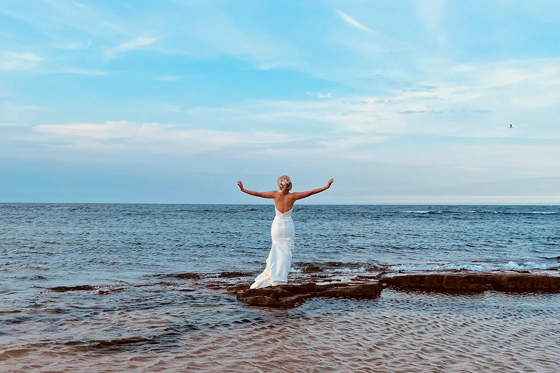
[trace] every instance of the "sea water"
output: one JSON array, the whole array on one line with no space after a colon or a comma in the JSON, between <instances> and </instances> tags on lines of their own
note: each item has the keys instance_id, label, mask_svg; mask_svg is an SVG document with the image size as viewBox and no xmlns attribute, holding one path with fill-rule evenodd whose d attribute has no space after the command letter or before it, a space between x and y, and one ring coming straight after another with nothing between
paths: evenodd
<instances>
[{"instance_id":1,"label":"sea water","mask_svg":"<svg viewBox=\"0 0 560 373\"><path fill-rule=\"evenodd\" d=\"M488 292L477 295L444 295L387 291L374 301L314 300L292 310L253 308L238 302L232 295L203 286L199 280L188 278L167 278L167 274L190 273L206 279L219 278L225 272L240 272L244 277L226 281L247 281L262 270L270 245L270 225L275 213L272 205L7 204L0 204L0 371L186 371L343 371L466 371L556 371L560 352L560 294L513 295ZM456 271L524 271L558 275L560 268L560 206L339 206L295 205L293 216L297 235L291 276L298 276L309 266L321 268L325 273L346 276L383 272L394 273ZM96 291L52 292L49 287L91 285Z\"/></svg>"}]
</instances>

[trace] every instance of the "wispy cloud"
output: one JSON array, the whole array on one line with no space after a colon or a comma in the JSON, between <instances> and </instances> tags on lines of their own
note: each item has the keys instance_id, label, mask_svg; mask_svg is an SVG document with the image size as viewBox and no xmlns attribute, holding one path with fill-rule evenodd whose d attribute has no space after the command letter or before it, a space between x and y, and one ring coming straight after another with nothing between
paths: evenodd
<instances>
[{"instance_id":1,"label":"wispy cloud","mask_svg":"<svg viewBox=\"0 0 560 373\"><path fill-rule=\"evenodd\" d=\"M107 74L103 71L92 70L76 68L68 68L63 71L63 73L74 74L88 75L103 76Z\"/></svg>"},{"instance_id":2,"label":"wispy cloud","mask_svg":"<svg viewBox=\"0 0 560 373\"><path fill-rule=\"evenodd\" d=\"M139 49L146 46L150 45L154 43L160 39L159 37L150 37L140 36L132 40L122 43L116 48L110 49L106 52L106 56L110 58L115 56L116 54L124 52L131 50Z\"/></svg>"},{"instance_id":3,"label":"wispy cloud","mask_svg":"<svg viewBox=\"0 0 560 373\"><path fill-rule=\"evenodd\" d=\"M308 95L311 96L322 99L327 99L333 98L333 95L334 91L328 92L323 91L319 91L317 92L307 92Z\"/></svg>"},{"instance_id":4,"label":"wispy cloud","mask_svg":"<svg viewBox=\"0 0 560 373\"><path fill-rule=\"evenodd\" d=\"M42 58L33 53L29 52L17 53L19 52L0 52L0 70L18 70L29 69L33 67L40 61L45 60Z\"/></svg>"},{"instance_id":5,"label":"wispy cloud","mask_svg":"<svg viewBox=\"0 0 560 373\"><path fill-rule=\"evenodd\" d=\"M347 14L339 10L335 10L341 18L346 22L355 27L361 30L368 32L372 32L372 30L366 26L365 26L354 19Z\"/></svg>"},{"instance_id":6,"label":"wispy cloud","mask_svg":"<svg viewBox=\"0 0 560 373\"><path fill-rule=\"evenodd\" d=\"M153 37L151 38L149 37L139 36L137 38L127 42L121 44L118 48L122 49L123 50L128 50L135 49L152 44L161 38L157 37Z\"/></svg>"},{"instance_id":7,"label":"wispy cloud","mask_svg":"<svg viewBox=\"0 0 560 373\"><path fill-rule=\"evenodd\" d=\"M138 123L123 121L112 121L101 123L53 124L42 124L34 127L33 131L38 134L47 135L47 137L42 137L41 141L51 142L57 147L62 137L71 145L66 147L71 149L128 151L144 153L179 154L188 155L211 151L219 151L237 149L251 150L249 148L266 148L272 145L296 141L298 137L279 133L247 132L238 132L202 129L186 129L182 126L158 123Z\"/></svg>"}]
</instances>

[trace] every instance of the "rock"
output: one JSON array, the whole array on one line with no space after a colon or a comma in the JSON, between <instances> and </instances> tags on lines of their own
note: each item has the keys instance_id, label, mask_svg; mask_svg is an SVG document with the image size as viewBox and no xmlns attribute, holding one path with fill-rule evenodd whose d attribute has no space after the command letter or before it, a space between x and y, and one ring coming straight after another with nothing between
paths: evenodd
<instances>
[{"instance_id":1,"label":"rock","mask_svg":"<svg viewBox=\"0 0 560 373\"><path fill-rule=\"evenodd\" d=\"M469 273L467 274L422 274L402 275L385 278L379 281L382 285L397 289L427 291L458 292L483 292L488 290L492 290L506 292L560 292L560 277L536 274L514 273Z\"/></svg>"},{"instance_id":2,"label":"rock","mask_svg":"<svg viewBox=\"0 0 560 373\"><path fill-rule=\"evenodd\" d=\"M506 275L502 274L497 274L491 277L491 282L494 290L510 292L560 292L560 277L547 275L517 274Z\"/></svg>"},{"instance_id":3,"label":"rock","mask_svg":"<svg viewBox=\"0 0 560 373\"><path fill-rule=\"evenodd\" d=\"M354 299L373 299L378 298L381 292L381 288L377 283L357 284L336 284L318 285L314 283L305 283L296 285L283 285L258 289L239 290L237 293L237 299L253 306L278 307L294 307L300 305L307 299L321 297L332 297Z\"/></svg>"},{"instance_id":4,"label":"rock","mask_svg":"<svg viewBox=\"0 0 560 373\"><path fill-rule=\"evenodd\" d=\"M159 277L163 278L167 277L171 277L183 279L201 279L203 275L196 273L177 273L173 274L161 274L153 275L153 277Z\"/></svg>"},{"instance_id":5,"label":"rock","mask_svg":"<svg viewBox=\"0 0 560 373\"><path fill-rule=\"evenodd\" d=\"M47 289L56 292L80 291L90 291L95 290L95 287L90 285L80 285L76 286L61 286L46 288Z\"/></svg>"},{"instance_id":6,"label":"rock","mask_svg":"<svg viewBox=\"0 0 560 373\"><path fill-rule=\"evenodd\" d=\"M218 274L219 279L220 278L227 278L246 277L253 276L253 273L241 272L222 272Z\"/></svg>"},{"instance_id":7,"label":"rock","mask_svg":"<svg viewBox=\"0 0 560 373\"><path fill-rule=\"evenodd\" d=\"M352 299L373 299L379 297L381 292L381 288L376 284L361 284L359 285L354 285L343 287L338 286L319 294L321 295L319 296L326 297L347 298Z\"/></svg>"},{"instance_id":8,"label":"rock","mask_svg":"<svg viewBox=\"0 0 560 373\"><path fill-rule=\"evenodd\" d=\"M214 274L212 273L182 273L160 274L152 275L152 277L167 278L171 277L175 278L184 279L191 279L196 280L206 278L216 277L221 278L229 278L244 277L253 276L253 273L243 272L237 272L231 271L233 272L222 272Z\"/></svg>"}]
</instances>

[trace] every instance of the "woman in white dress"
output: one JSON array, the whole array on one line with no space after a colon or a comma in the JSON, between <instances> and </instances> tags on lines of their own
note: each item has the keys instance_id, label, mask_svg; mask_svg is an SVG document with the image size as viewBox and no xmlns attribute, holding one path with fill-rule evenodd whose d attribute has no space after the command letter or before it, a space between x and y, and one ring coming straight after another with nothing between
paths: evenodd
<instances>
[{"instance_id":1,"label":"woman in white dress","mask_svg":"<svg viewBox=\"0 0 560 373\"><path fill-rule=\"evenodd\" d=\"M238 181L238 185L241 191L250 195L270 199L274 199L276 214L271 227L272 246L268 257L266 261L266 268L255 280L251 287L252 289L287 284L287 278L291 265L292 256L294 248L294 237L295 231L291 214L295 201L302 199L329 189L334 179L329 180L327 186L303 192L297 192L291 193L292 183L288 176L284 175L277 179L279 190L267 192L257 192L244 189L242 181Z\"/></svg>"}]
</instances>

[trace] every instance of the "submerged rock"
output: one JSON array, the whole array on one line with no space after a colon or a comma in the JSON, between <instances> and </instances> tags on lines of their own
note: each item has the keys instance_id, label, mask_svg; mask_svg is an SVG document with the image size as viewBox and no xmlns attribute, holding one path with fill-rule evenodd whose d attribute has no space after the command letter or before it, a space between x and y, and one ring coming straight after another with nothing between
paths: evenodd
<instances>
[{"instance_id":1,"label":"submerged rock","mask_svg":"<svg viewBox=\"0 0 560 373\"><path fill-rule=\"evenodd\" d=\"M384 278L380 282L381 284L392 288L406 290L432 291L455 292L481 292L489 290L508 292L560 292L560 277L537 274L513 273L469 273L467 274L420 274L402 275Z\"/></svg>"},{"instance_id":2,"label":"submerged rock","mask_svg":"<svg viewBox=\"0 0 560 373\"><path fill-rule=\"evenodd\" d=\"M222 272L218 274L219 279L220 278L229 278L246 277L253 276L253 273L243 272Z\"/></svg>"},{"instance_id":3,"label":"submerged rock","mask_svg":"<svg viewBox=\"0 0 560 373\"><path fill-rule=\"evenodd\" d=\"M200 279L204 276L198 273L174 273L172 274L161 274L151 275L154 277L158 277L163 278L170 277L182 279Z\"/></svg>"},{"instance_id":4,"label":"submerged rock","mask_svg":"<svg viewBox=\"0 0 560 373\"><path fill-rule=\"evenodd\" d=\"M314 283L305 283L297 285L283 285L258 289L239 290L237 293L237 299L253 306L278 307L294 307L300 305L307 299L321 297L332 297L354 299L373 299L378 298L381 292L381 288L377 283L357 284L334 284L318 285Z\"/></svg>"},{"instance_id":5,"label":"submerged rock","mask_svg":"<svg viewBox=\"0 0 560 373\"><path fill-rule=\"evenodd\" d=\"M159 274L152 275L152 277L167 278L172 278L187 279L196 280L215 277L222 278L227 278L246 277L253 276L253 273L232 271L230 272L208 273L194 273L190 272L184 273Z\"/></svg>"},{"instance_id":6,"label":"submerged rock","mask_svg":"<svg viewBox=\"0 0 560 373\"><path fill-rule=\"evenodd\" d=\"M79 285L75 286L61 286L44 288L55 292L81 291L91 291L97 289L93 286L89 285Z\"/></svg>"}]
</instances>

